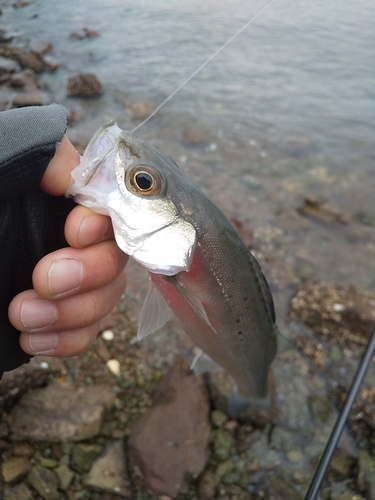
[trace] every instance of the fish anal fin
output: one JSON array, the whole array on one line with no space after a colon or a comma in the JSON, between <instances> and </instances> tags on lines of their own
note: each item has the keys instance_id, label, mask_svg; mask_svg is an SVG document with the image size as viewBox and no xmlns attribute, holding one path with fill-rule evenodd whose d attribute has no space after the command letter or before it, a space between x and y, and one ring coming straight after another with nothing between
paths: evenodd
<instances>
[{"instance_id":1,"label":"fish anal fin","mask_svg":"<svg viewBox=\"0 0 375 500\"><path fill-rule=\"evenodd\" d=\"M139 341L160 328L172 317L172 313L163 297L150 280L150 286L143 304L138 322L138 331L137 335Z\"/></svg>"},{"instance_id":2,"label":"fish anal fin","mask_svg":"<svg viewBox=\"0 0 375 500\"><path fill-rule=\"evenodd\" d=\"M196 355L190 367L191 370L197 375L202 374L208 372L216 373L222 370L222 367L215 362L208 356L202 351L199 351Z\"/></svg>"}]
</instances>

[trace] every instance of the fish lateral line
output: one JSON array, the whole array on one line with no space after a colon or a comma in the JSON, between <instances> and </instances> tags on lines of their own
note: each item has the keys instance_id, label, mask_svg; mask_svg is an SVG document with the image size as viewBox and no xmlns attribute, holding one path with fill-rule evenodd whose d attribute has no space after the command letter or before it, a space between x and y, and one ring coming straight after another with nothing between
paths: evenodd
<instances>
[{"instance_id":1,"label":"fish lateral line","mask_svg":"<svg viewBox=\"0 0 375 500\"><path fill-rule=\"evenodd\" d=\"M154 117L159 110L166 104L181 90L199 73L220 53L240 35L244 31L260 17L269 7L277 1L275 0L271 0L265 5L254 15L236 32L230 37L212 54L195 70L161 103L156 108L150 115L133 129L132 128L131 133L133 133L139 129L153 117Z\"/></svg>"}]
</instances>

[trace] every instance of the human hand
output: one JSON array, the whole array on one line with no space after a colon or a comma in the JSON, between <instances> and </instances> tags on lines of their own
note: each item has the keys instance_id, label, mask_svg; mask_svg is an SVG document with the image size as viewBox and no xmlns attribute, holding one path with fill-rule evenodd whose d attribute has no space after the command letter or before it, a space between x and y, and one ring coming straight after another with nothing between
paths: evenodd
<instances>
[{"instance_id":1,"label":"human hand","mask_svg":"<svg viewBox=\"0 0 375 500\"><path fill-rule=\"evenodd\" d=\"M65 237L70 246L48 254L38 262L33 273L33 289L22 292L11 301L8 312L10 321L16 329L21 330L20 345L25 352L32 355L41 354L52 356L72 356L81 353L91 345L97 336L99 321L114 308L126 285L126 276L124 270L128 257L119 250L114 240L111 222L109 218L95 213L85 207L77 206L69 214L65 224ZM66 192L70 182L70 171L79 164L79 155L65 135L46 171L41 182L42 189L50 195L61 196Z\"/></svg>"}]
</instances>

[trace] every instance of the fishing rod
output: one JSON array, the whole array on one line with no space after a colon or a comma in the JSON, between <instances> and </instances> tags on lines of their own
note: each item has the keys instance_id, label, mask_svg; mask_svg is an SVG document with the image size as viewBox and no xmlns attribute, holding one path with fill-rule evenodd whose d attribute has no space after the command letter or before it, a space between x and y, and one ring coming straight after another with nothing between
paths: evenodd
<instances>
[{"instance_id":1,"label":"fishing rod","mask_svg":"<svg viewBox=\"0 0 375 500\"><path fill-rule=\"evenodd\" d=\"M345 402L338 416L326 445L311 479L303 500L315 500L319 491L320 487L333 454L336 448L341 435L344 428L350 411L372 358L375 353L375 327L366 348L366 349L355 374Z\"/></svg>"}]
</instances>

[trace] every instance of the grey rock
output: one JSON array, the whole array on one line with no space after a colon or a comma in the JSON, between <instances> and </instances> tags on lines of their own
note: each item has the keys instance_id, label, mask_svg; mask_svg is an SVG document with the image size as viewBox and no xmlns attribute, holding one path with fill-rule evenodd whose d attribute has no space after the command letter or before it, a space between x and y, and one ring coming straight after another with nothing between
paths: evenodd
<instances>
[{"instance_id":1,"label":"grey rock","mask_svg":"<svg viewBox=\"0 0 375 500\"><path fill-rule=\"evenodd\" d=\"M5 487L3 500L33 500L33 495L31 491L26 484L22 483L17 485Z\"/></svg>"},{"instance_id":2,"label":"grey rock","mask_svg":"<svg viewBox=\"0 0 375 500\"><path fill-rule=\"evenodd\" d=\"M78 441L90 438L99 433L105 410L111 407L115 398L113 390L110 386L105 385L77 388L69 383L53 383L45 388L37 389L23 396L11 412L10 424L12 432L15 438L42 441Z\"/></svg>"},{"instance_id":3,"label":"grey rock","mask_svg":"<svg viewBox=\"0 0 375 500\"><path fill-rule=\"evenodd\" d=\"M98 458L94 463L85 481L85 486L91 489L112 493L124 498L130 499L133 498L130 487L130 483L127 478L126 465L126 460L123 441L118 441L108 446L103 455Z\"/></svg>"},{"instance_id":4,"label":"grey rock","mask_svg":"<svg viewBox=\"0 0 375 500\"><path fill-rule=\"evenodd\" d=\"M208 419L209 408L208 393L202 377L191 374L188 365L179 358L172 367L160 385L155 395L153 407L140 419L136 422L131 431L129 442L129 450L131 458L141 471L146 485L155 495L166 495L173 498L177 495L187 474L196 475L201 473L207 460L206 449L209 440L210 430Z\"/></svg>"},{"instance_id":5,"label":"grey rock","mask_svg":"<svg viewBox=\"0 0 375 500\"><path fill-rule=\"evenodd\" d=\"M31 465L27 457L8 457L3 461L2 466L2 477L6 483L15 483L22 479L30 471Z\"/></svg>"},{"instance_id":6,"label":"grey rock","mask_svg":"<svg viewBox=\"0 0 375 500\"><path fill-rule=\"evenodd\" d=\"M25 69L13 75L10 80L10 84L15 87L30 91L34 89L34 91L38 89L38 79L37 75L33 70L29 69Z\"/></svg>"},{"instance_id":7,"label":"grey rock","mask_svg":"<svg viewBox=\"0 0 375 500\"><path fill-rule=\"evenodd\" d=\"M50 99L48 95L39 91L29 91L27 92L23 92L18 94L13 97L13 107L17 107L19 108L29 106L41 106L49 103Z\"/></svg>"},{"instance_id":8,"label":"grey rock","mask_svg":"<svg viewBox=\"0 0 375 500\"><path fill-rule=\"evenodd\" d=\"M93 462L102 451L103 449L102 445L90 444L77 444L72 451L71 461L71 465L73 469L80 473L88 472L91 467Z\"/></svg>"},{"instance_id":9,"label":"grey rock","mask_svg":"<svg viewBox=\"0 0 375 500\"><path fill-rule=\"evenodd\" d=\"M29 47L31 52L32 52L40 57L44 56L49 53L52 49L52 44L49 42L39 40L35 40L30 43Z\"/></svg>"},{"instance_id":10,"label":"grey rock","mask_svg":"<svg viewBox=\"0 0 375 500\"><path fill-rule=\"evenodd\" d=\"M43 62L37 55L26 50L20 47L10 46L4 45L0 47L0 55L4 57L12 59L16 61L24 68L29 68L33 70L38 73L42 72L44 68Z\"/></svg>"},{"instance_id":11,"label":"grey rock","mask_svg":"<svg viewBox=\"0 0 375 500\"><path fill-rule=\"evenodd\" d=\"M55 71L55 70L61 66L61 61L49 55L47 55L43 57L44 67L46 71L51 72Z\"/></svg>"},{"instance_id":12,"label":"grey rock","mask_svg":"<svg viewBox=\"0 0 375 500\"><path fill-rule=\"evenodd\" d=\"M29 483L39 494L43 499L48 500L58 500L59 498L58 487L59 483L58 479L56 475L52 470L43 468L40 464L31 469L27 479Z\"/></svg>"}]
</instances>

